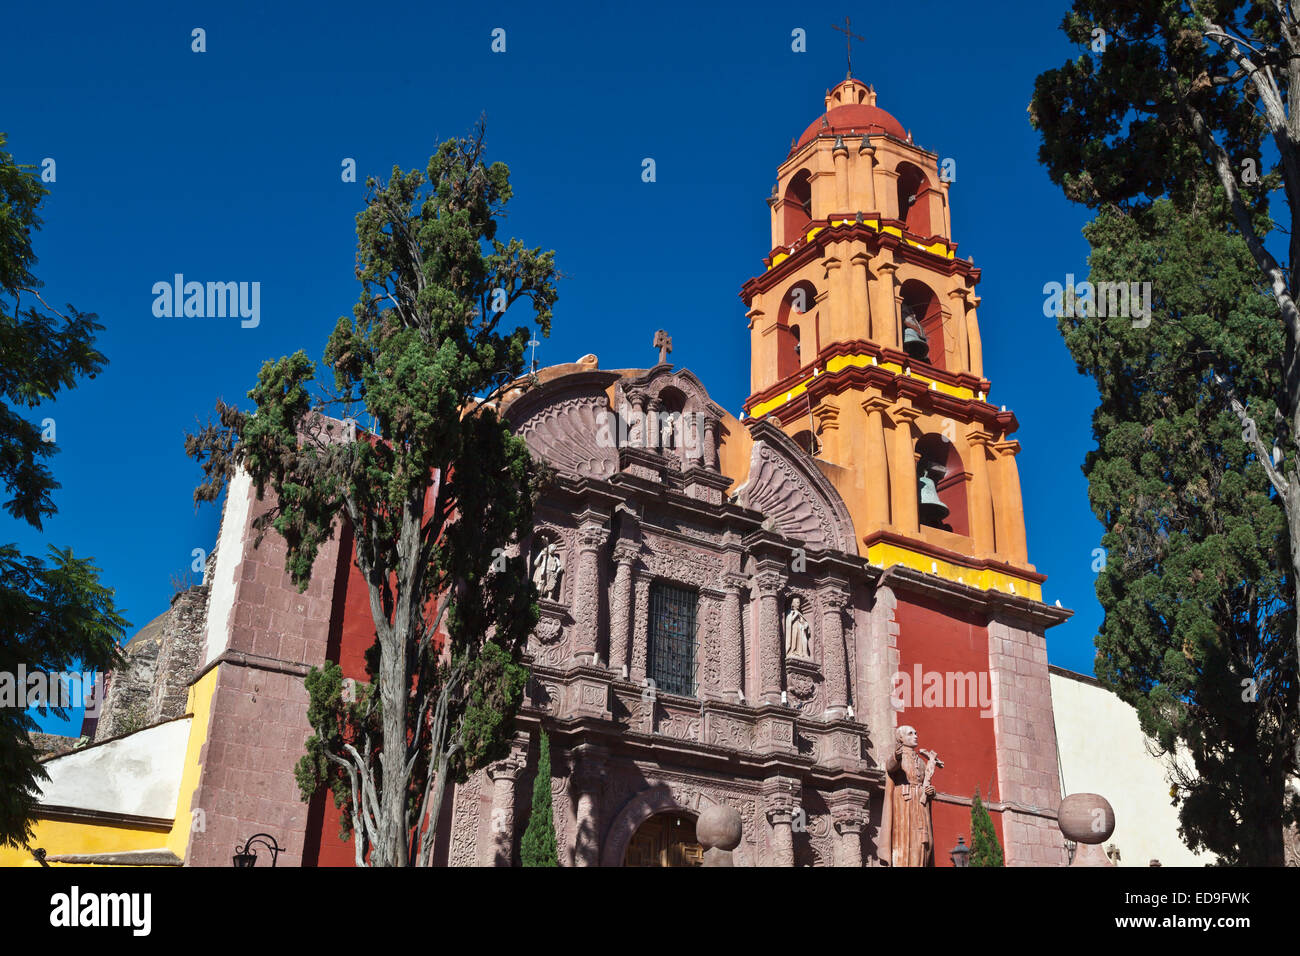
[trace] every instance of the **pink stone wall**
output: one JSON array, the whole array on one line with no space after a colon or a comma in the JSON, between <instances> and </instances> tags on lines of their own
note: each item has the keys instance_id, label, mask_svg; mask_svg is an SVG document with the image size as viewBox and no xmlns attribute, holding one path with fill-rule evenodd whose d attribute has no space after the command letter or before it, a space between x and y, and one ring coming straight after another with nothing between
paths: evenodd
<instances>
[{"instance_id":1,"label":"pink stone wall","mask_svg":"<svg viewBox=\"0 0 1300 956\"><path fill-rule=\"evenodd\" d=\"M198 866L230 866L234 847L256 832L268 832L286 849L277 865L301 866L309 805L301 801L293 771L311 731L306 716L308 699L303 680L310 666L323 664L330 625L331 597L339 557L337 538L324 544L317 558L309 587L300 595L284 570L286 546L281 537L270 532L255 549L251 520L270 506L270 500L254 503L240 543L243 551L235 573L234 605L228 642L217 658L218 674L208 738L200 755L202 771L192 807L205 811L206 832L192 834L185 863ZM222 635L209 635L208 648L220 649ZM259 865L268 865L265 851L260 849Z\"/></svg>"},{"instance_id":2,"label":"pink stone wall","mask_svg":"<svg viewBox=\"0 0 1300 956\"><path fill-rule=\"evenodd\" d=\"M1056 809L1061 801L1056 740L1044 634L994 618L988 625L989 663L993 701L999 792L999 797L1006 808L1002 819L1007 866L1063 866L1067 862L1061 834L1056 821Z\"/></svg>"}]
</instances>

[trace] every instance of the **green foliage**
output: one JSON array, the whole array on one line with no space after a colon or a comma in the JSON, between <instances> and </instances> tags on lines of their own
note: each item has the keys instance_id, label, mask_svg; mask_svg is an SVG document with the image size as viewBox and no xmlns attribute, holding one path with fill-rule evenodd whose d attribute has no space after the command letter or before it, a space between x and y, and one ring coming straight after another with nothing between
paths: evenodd
<instances>
[{"instance_id":1,"label":"green foliage","mask_svg":"<svg viewBox=\"0 0 1300 956\"><path fill-rule=\"evenodd\" d=\"M553 814L551 786L552 782L549 737L543 730L540 737L540 752L537 774L534 782L530 818L521 840L521 860L524 867L559 867Z\"/></svg>"},{"instance_id":2,"label":"green foliage","mask_svg":"<svg viewBox=\"0 0 1300 956\"><path fill-rule=\"evenodd\" d=\"M974 796L971 813L971 849L968 866L973 867L1004 867L1004 857L1002 848L998 840L991 816L981 800L977 786Z\"/></svg>"},{"instance_id":3,"label":"green foliage","mask_svg":"<svg viewBox=\"0 0 1300 956\"><path fill-rule=\"evenodd\" d=\"M505 165L483 161L481 126L475 138L448 140L431 156L426 172L394 170L387 184L369 180L366 206L357 217L357 276L363 288L351 318L339 318L323 354L334 381L315 397L316 369L303 351L265 364L250 395L253 413L218 402L217 420L187 439L187 450L205 469L195 500L215 500L237 466L251 474L259 497L272 490L273 505L258 521L259 534L272 530L287 542L286 570L300 588L306 588L319 549L346 522L370 596L377 642L366 657L373 690L344 705L341 675L327 668L309 683L313 737L297 774L304 798L324 783L346 809L345 820L383 866L426 860L444 786L505 755L527 677L520 654L538 613L525 556L507 557L504 570L492 570L496 557L531 531L539 472L524 443L496 413L496 401L507 389L522 387L527 327L498 328L509 307L526 300L542 334L548 334L557 276L551 253L496 239L497 221L512 193ZM377 433L348 440L341 423L322 414L331 406L377 421Z\"/></svg>"},{"instance_id":4,"label":"green foliage","mask_svg":"<svg viewBox=\"0 0 1300 956\"><path fill-rule=\"evenodd\" d=\"M47 192L29 167L16 165L0 133L0 484L5 490L4 508L10 515L37 528L56 511L51 493L60 486L45 462L58 448L44 439L41 425L20 413L55 399L62 390L73 388L82 376L94 377L108 361L94 347L95 333L102 329L95 316L69 308L67 317L50 308L39 294L42 285L32 271L37 261L31 242L33 232L41 227L37 211ZM128 625L114 605L114 591L103 586L93 561L50 545L47 560L21 554L13 544L0 545L0 672L15 673L20 664L32 671L106 670L119 660L118 643ZM24 846L30 838L39 782L48 779L27 736L37 725L24 709L0 707L0 845ZM52 708L59 717L67 716L61 708Z\"/></svg>"},{"instance_id":5,"label":"green foliage","mask_svg":"<svg viewBox=\"0 0 1300 956\"><path fill-rule=\"evenodd\" d=\"M1062 23L1062 30L1082 51L1078 57L1037 77L1030 109L1030 121L1043 136L1038 158L1070 199L1095 207L1110 205L1143 207L1160 197L1172 198L1185 208L1193 203L1198 189L1214 178L1183 110L1183 103L1199 111L1238 169L1246 158L1254 160L1261 180L1246 191L1257 215L1265 214L1267 194L1280 182L1280 172L1268 170L1261 157L1264 121L1238 85L1212 83L1209 77L1230 76L1237 70L1225 53L1202 37L1203 22L1188 3L1175 0L1075 0ZM1250 24L1269 32L1272 12L1261 9L1267 5L1230 0L1200 0L1196 10L1232 30Z\"/></svg>"},{"instance_id":6,"label":"green foliage","mask_svg":"<svg viewBox=\"0 0 1300 956\"><path fill-rule=\"evenodd\" d=\"M1095 379L1101 396L1093 426L1098 445L1085 464L1094 512L1104 524L1108 559L1096 586L1106 617L1098 639L1097 677L1136 708L1143 731L1178 759L1170 761L1184 841L1237 864L1282 864L1282 827L1299 812L1285 779L1297 769L1295 549L1283 504L1268 479L1259 446L1246 441L1239 409L1265 445L1285 452L1286 481L1295 483L1300 380L1283 378L1296 353L1279 319L1296 287L1295 277L1270 289L1263 280L1268 255L1262 242L1275 228L1266 199L1281 184L1292 194L1300 184L1263 158L1275 154L1253 85L1208 34L1210 23L1246 41L1252 52L1279 42L1283 5L1237 0L1075 0L1062 26L1083 55L1037 78L1030 119L1042 135L1040 159L1069 198L1101 210L1088 229L1093 281L1152 282L1154 311L1149 328L1134 329L1126 318L1064 317L1061 330L1081 371ZM1213 141L1223 146L1244 212L1230 216L1227 185L1211 163ZM1300 260L1300 249L1291 235L1292 270ZM1270 65L1285 88L1288 67ZM1096 29L1105 30L1104 50L1093 46Z\"/></svg>"},{"instance_id":7,"label":"green foliage","mask_svg":"<svg viewBox=\"0 0 1300 956\"><path fill-rule=\"evenodd\" d=\"M1214 375L1228 377L1256 420L1269 421L1276 408L1280 377L1272 361L1282 346L1274 307L1240 238L1226 233L1212 209L1183 214L1167 199L1144 211L1106 210L1084 230L1092 248L1091 281L1151 281L1155 294L1150 327L1136 328L1124 317L1064 316L1059 325L1079 368L1096 382L1101 400L1092 420L1097 447L1084 464L1093 511L1104 525L1108 559L1097 580L1097 594L1106 613L1097 641L1096 675L1137 710L1141 727L1168 753L1180 747L1196 769L1175 781L1183 836L1190 848L1211 850L1229 862L1264 864L1280 853L1281 826L1297 813L1294 799L1286 807L1284 778L1292 765L1296 725L1294 615L1286 517Z\"/></svg>"}]
</instances>

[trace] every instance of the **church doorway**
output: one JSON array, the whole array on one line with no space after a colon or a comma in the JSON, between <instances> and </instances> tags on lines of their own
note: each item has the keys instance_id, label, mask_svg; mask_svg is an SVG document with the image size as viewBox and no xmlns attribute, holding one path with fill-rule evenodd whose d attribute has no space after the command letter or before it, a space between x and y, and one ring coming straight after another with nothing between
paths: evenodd
<instances>
[{"instance_id":1,"label":"church doorway","mask_svg":"<svg viewBox=\"0 0 1300 956\"><path fill-rule=\"evenodd\" d=\"M696 841L695 822L691 815L681 812L668 812L649 817L637 830L629 842L625 857L624 865L630 867L680 867L703 866L703 847Z\"/></svg>"}]
</instances>

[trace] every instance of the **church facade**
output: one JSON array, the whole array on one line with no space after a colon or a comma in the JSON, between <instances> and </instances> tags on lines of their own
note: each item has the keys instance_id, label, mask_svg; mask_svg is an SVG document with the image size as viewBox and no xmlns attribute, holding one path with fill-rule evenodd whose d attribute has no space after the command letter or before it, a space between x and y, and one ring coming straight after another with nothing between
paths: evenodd
<instances>
[{"instance_id":1,"label":"church facade","mask_svg":"<svg viewBox=\"0 0 1300 956\"><path fill-rule=\"evenodd\" d=\"M730 806L742 821L737 865L948 865L948 851L969 834L970 804L979 790L1011 865L1063 865L1067 857L1054 814L1062 796L1044 633L1070 613L1042 602L1042 577L1029 562L1016 461L1016 416L989 402L979 334L979 270L957 255L938 157L920 148L862 82L848 78L826 94L824 109L778 166L764 270L742 286L751 344L752 390L740 417L721 408L692 373L671 363L671 339L656 335L659 361L649 369L602 370L594 356L539 371L536 384L505 396L501 412L556 477L544 493L527 549L542 613L527 650L533 671L510 756L457 785L446 805L437 858L448 865L516 865L536 770L540 728L551 737L555 826L564 866L691 865L701 858L693 823L710 806ZM157 713L157 724L48 761L57 792L46 851L70 863L137 850L177 864L228 865L232 847L258 831L274 834L291 865L352 865L353 848L337 838L337 811L322 796L302 804L292 772L309 732L302 676L328 658L360 681L374 628L346 526L320 553L308 591L299 595L283 572L283 546L271 536L255 547L252 521L265 507L243 475L231 483L207 583L205 632L192 654L184 713ZM145 774L154 776L148 813L124 791L112 806L83 807L94 773L114 772L113 749L138 755L149 733L163 740ZM897 791L927 805L928 852L898 854L897 830ZM923 782L913 776L926 750L930 766Z\"/></svg>"}]
</instances>

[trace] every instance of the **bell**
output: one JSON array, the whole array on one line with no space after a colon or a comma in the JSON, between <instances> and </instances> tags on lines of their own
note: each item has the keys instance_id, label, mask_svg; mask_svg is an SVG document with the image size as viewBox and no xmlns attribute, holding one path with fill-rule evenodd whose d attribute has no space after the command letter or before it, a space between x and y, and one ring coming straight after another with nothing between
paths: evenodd
<instances>
[{"instance_id":1,"label":"bell","mask_svg":"<svg viewBox=\"0 0 1300 956\"><path fill-rule=\"evenodd\" d=\"M904 328L903 349L909 355L923 361L928 359L928 342L923 333L909 325Z\"/></svg>"},{"instance_id":2,"label":"bell","mask_svg":"<svg viewBox=\"0 0 1300 956\"><path fill-rule=\"evenodd\" d=\"M922 475L919 479L919 516L922 523L933 526L940 524L948 515L950 510L939 498L934 478L928 473Z\"/></svg>"}]
</instances>

